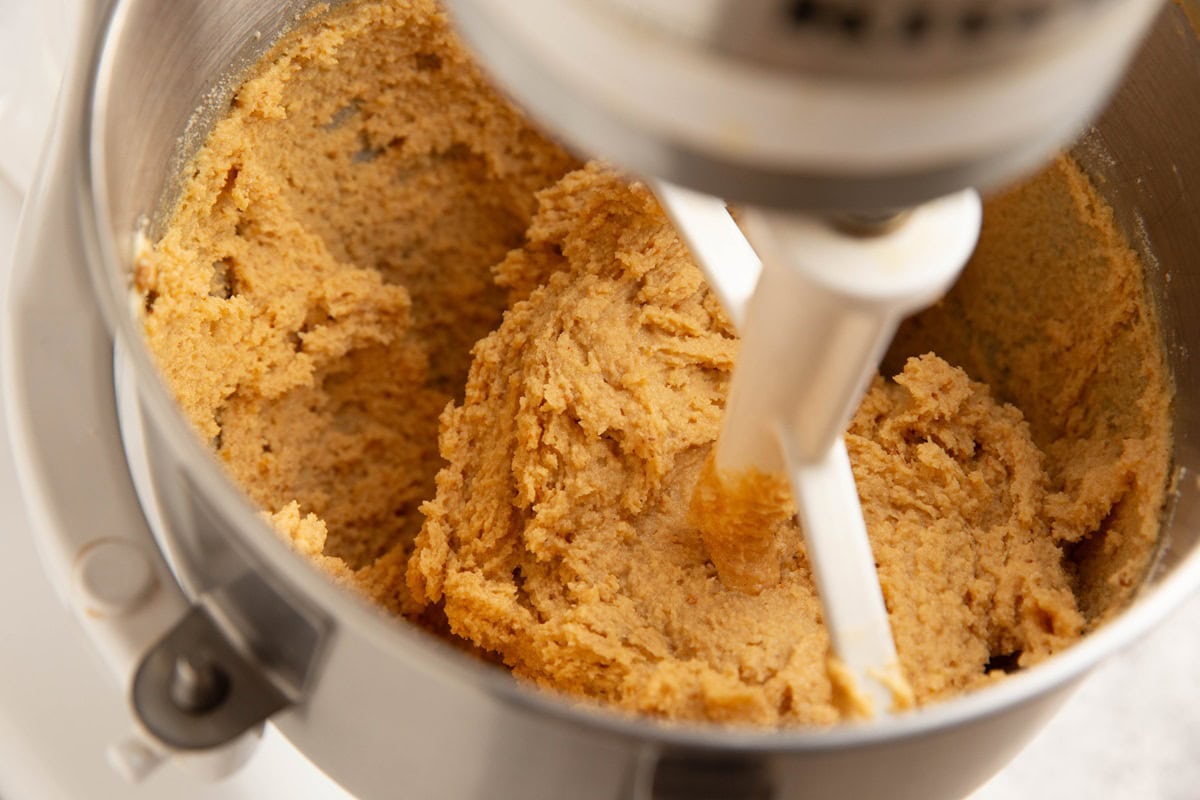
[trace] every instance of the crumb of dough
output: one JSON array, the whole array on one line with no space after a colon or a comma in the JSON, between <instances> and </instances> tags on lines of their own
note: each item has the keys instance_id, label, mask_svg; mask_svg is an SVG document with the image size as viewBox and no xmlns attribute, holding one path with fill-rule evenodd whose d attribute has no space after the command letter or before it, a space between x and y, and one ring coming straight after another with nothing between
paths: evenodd
<instances>
[{"instance_id":1,"label":"crumb of dough","mask_svg":"<svg viewBox=\"0 0 1200 800\"><path fill-rule=\"evenodd\" d=\"M314 514L302 515L298 502L292 501L274 513L261 512L261 516L291 548L295 552L311 561L340 583L352 587L356 585L352 573L341 559L324 555L327 536L327 525Z\"/></svg>"},{"instance_id":2,"label":"crumb of dough","mask_svg":"<svg viewBox=\"0 0 1200 800\"><path fill-rule=\"evenodd\" d=\"M861 683L847 665L833 654L827 658L826 667L833 689L833 703L843 718L854 720L868 720L874 718L878 710L870 697L865 694ZM890 692L891 702L885 712L896 713L912 708L916 703L914 692L904 675L900 662L894 662L878 670L869 671L870 677L878 681Z\"/></svg>"},{"instance_id":3,"label":"crumb of dough","mask_svg":"<svg viewBox=\"0 0 1200 800\"><path fill-rule=\"evenodd\" d=\"M534 130L486 85L429 0L355 1L306 21L254 68L195 160L165 232L137 261L147 341L186 414L293 549L384 607L544 687L654 716L753 725L829 724L854 714L840 688L798 527L783 513L753 547L777 565L754 595L731 589L717 572L730 553L698 531L688 507L718 429L738 339L648 190L598 165L584 168ZM1170 384L1140 265L1079 168L1062 158L1037 177L986 203L980 248L948 299L904 326L846 437L905 676L920 704L980 686L1056 652L1127 604L1151 561L1167 486Z\"/></svg>"},{"instance_id":4,"label":"crumb of dough","mask_svg":"<svg viewBox=\"0 0 1200 800\"><path fill-rule=\"evenodd\" d=\"M432 1L413 0L342 5L286 37L248 75L191 165L185 187L161 238L137 260L136 285L144 300L144 330L160 367L192 424L214 447L232 476L263 509L280 510L293 501L328 525L324 553L363 573L383 603L399 611L417 611L385 565L404 561L422 521L417 507L434 493L438 415L462 390L474 342L498 324L506 296L492 281L490 267L521 242L536 204L533 193L575 166L573 159L537 132L485 83Z\"/></svg>"},{"instance_id":5,"label":"crumb of dough","mask_svg":"<svg viewBox=\"0 0 1200 800\"><path fill-rule=\"evenodd\" d=\"M530 230L551 232L510 255L498 273L542 276L545 282L511 307L499 329L477 345L464 400L444 414L441 448L450 465L441 472L408 573L413 595L443 606L452 631L499 655L517 674L551 688L663 717L766 724L823 723L840 717L827 664L830 652L798 527L790 516L775 527L773 545L781 556L778 579L750 595L721 581L713 556L689 514L690 499L716 436L737 343L699 273L647 189L593 164L540 194L542 209ZM1020 412L935 355L910 359L893 381L876 380L846 436L904 672L919 703L985 683L991 658L1015 653L1027 665L1071 643L1084 626L1051 527L1044 461Z\"/></svg>"}]
</instances>

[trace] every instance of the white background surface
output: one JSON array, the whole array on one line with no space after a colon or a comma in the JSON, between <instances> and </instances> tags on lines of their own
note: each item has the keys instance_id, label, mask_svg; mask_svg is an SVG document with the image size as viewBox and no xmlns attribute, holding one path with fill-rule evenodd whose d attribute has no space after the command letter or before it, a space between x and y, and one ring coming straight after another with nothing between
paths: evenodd
<instances>
[{"instance_id":1,"label":"white background surface","mask_svg":"<svg viewBox=\"0 0 1200 800\"><path fill-rule=\"evenodd\" d=\"M127 732L122 698L43 579L23 515L6 433L0 426L0 534L5 551L0 563L0 800L114 800L118 798L171 798L181 800L228 800L276 798L335 800L347 797L271 730L244 772L220 784L198 783L179 770L168 766L137 788L126 786L109 771L103 757L106 745ZM1022 755L970 800L1069 798L1200 800L1200 597L1196 597L1146 641L1102 666ZM29 181L67 46L66 36L77 0L0 0L0 286L6 285L20 196Z\"/></svg>"}]
</instances>

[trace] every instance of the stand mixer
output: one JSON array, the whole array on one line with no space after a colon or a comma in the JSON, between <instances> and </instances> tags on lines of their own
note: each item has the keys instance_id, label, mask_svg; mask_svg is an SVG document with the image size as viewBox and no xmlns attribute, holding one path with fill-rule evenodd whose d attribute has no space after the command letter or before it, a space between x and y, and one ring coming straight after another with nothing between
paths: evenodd
<instances>
[{"instance_id":1,"label":"stand mixer","mask_svg":"<svg viewBox=\"0 0 1200 800\"><path fill-rule=\"evenodd\" d=\"M1159 4L1153 0L976 3L953 0L914 5L823 0L730 2L503 2L455 0L456 22L500 82L541 121L581 149L655 178L655 192L740 331L742 340L715 457L716 480L727 490L747 475L788 474L834 650L866 715L905 705L905 690L842 435L901 320L936 301L956 279L978 239L981 213L979 194L1032 170L1078 134L1107 98ZM761 264L723 213L722 203L672 185L676 183L742 205L743 226ZM723 580L737 586L710 545Z\"/></svg>"},{"instance_id":2,"label":"stand mixer","mask_svg":"<svg viewBox=\"0 0 1200 800\"><path fill-rule=\"evenodd\" d=\"M91 5L41 180L30 200L3 335L5 385L16 453L47 570L120 681L131 690L135 734L113 752L135 778L165 757L226 773L244 760L265 717L347 789L361 796L499 796L529 798L684 797L697 780L718 781L729 796L960 797L1006 761L1056 707L1087 669L1149 628L1200 584L1200 489L1182 480L1175 518L1165 523L1169 550L1136 606L1054 660L987 689L916 712L830 730L747 731L665 726L560 702L475 663L348 597L271 536L255 509L212 461L159 379L128 305L128 256L140 216L154 213L188 151L228 95L219 90L313 4L235 0L221 4L138 1ZM1153 2L1048 3L1036 9L926 4L924 13L895 11L890 5L549 2L510 4L461 1L454 5L460 24L494 70L572 141L646 174L744 204L757 253L786 278L816 236L864 251L900 236L969 185L985 189L1031 168L1074 134L1101 103L1156 8ZM1179 240L1155 239L1164 262L1186 266L1189 204L1158 208L1156 197L1137 197L1153 209L1148 229L1179 231ZM1156 54L1169 66L1195 63L1194 37L1173 16L1156 33ZM1187 275L1173 286L1165 317L1182 342L1200 341L1187 309ZM716 283L745 334L758 311L743 279ZM855 399L860 371L875 368L869 346L854 350L831 420ZM1200 459L1189 443L1200 422L1185 413L1177 426L1177 463L1191 469ZM1200 385L1186 356L1171 351L1183 410ZM1185 105L1195 98L1144 76L1148 104ZM1117 159L1167 149L1152 128L1141 141L1113 141ZM721 202L679 193L685 237L697 203L724 222ZM807 44L799 62L771 42L794 34ZM970 250L971 226L949 216L961 243L938 252ZM777 438L755 452L781 459ZM861 298L872 283L848 287Z\"/></svg>"}]
</instances>

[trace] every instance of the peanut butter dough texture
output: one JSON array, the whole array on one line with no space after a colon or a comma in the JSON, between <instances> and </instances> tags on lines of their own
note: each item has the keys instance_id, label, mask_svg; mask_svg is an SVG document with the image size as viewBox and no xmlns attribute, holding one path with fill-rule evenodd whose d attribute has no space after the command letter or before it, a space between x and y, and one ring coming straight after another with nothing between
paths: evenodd
<instances>
[{"instance_id":1,"label":"peanut butter dough texture","mask_svg":"<svg viewBox=\"0 0 1200 800\"><path fill-rule=\"evenodd\" d=\"M800 531L786 514L770 530L771 582L756 593L725 585L688 514L693 493L717 433L739 340L648 189L601 164L582 165L540 134L486 84L431 1L349 2L306 20L253 68L194 160L162 236L136 262L146 338L183 410L229 471L297 551L364 596L545 688L657 717L761 725L829 724L845 716L827 668L830 651ZM987 203L980 247L958 285L940 305L906 324L849 429L847 441L903 669L919 704L973 689L1061 650L1127 604L1154 553L1169 464L1169 381L1139 262L1114 227L1111 214L1075 164L1063 157L1038 176Z\"/></svg>"}]
</instances>

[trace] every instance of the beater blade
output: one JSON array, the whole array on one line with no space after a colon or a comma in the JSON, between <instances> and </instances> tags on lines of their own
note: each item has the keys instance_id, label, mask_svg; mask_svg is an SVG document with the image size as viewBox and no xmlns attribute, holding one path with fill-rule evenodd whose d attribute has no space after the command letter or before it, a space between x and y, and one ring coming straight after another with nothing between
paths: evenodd
<instances>
[{"instance_id":1,"label":"beater blade","mask_svg":"<svg viewBox=\"0 0 1200 800\"><path fill-rule=\"evenodd\" d=\"M904 706L905 691L860 503L842 435L902 318L936 301L954 281L977 243L981 216L980 199L969 189L854 229L811 215L750 209L744 217L752 248L719 199L658 182L654 191L741 334L742 339L715 456L715 474L724 486L745 485L740 476L786 474L792 490L833 650L834 667L854 706L865 716Z\"/></svg>"}]
</instances>

